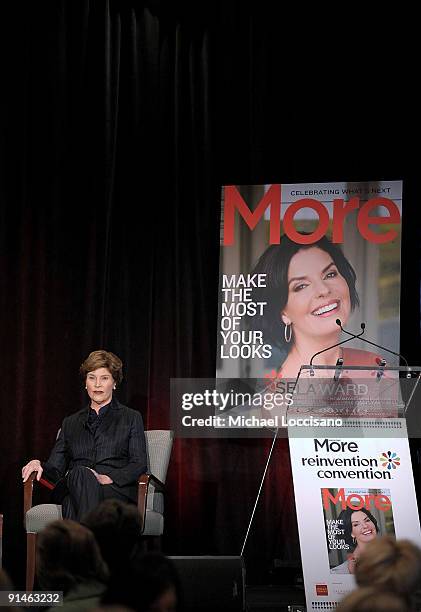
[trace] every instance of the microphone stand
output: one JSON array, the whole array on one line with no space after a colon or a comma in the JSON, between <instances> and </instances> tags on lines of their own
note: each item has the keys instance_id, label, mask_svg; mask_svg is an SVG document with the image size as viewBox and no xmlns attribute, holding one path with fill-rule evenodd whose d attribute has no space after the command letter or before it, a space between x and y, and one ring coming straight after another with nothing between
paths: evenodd
<instances>
[{"instance_id":1,"label":"microphone stand","mask_svg":"<svg viewBox=\"0 0 421 612\"><path fill-rule=\"evenodd\" d=\"M355 335L348 331L343 328L340 319L336 319L336 324L340 327L341 331L350 336L352 340L354 338L359 338L363 341L382 350L385 350L390 353L393 354L403 360L407 369L406 378L410 379L412 377L411 373L411 369L406 358L402 355L386 347L377 344L371 341L364 338L360 338L364 332L366 326L364 322L361 323L361 327L362 331L359 335ZM420 374L418 374L416 383L411 391L409 399L405 402L407 407L411 402L420 380ZM379 381L384 373L384 368L386 364L385 360L382 359L380 362L380 367L377 373L377 380Z\"/></svg>"},{"instance_id":2,"label":"microphone stand","mask_svg":"<svg viewBox=\"0 0 421 612\"><path fill-rule=\"evenodd\" d=\"M248 537L254 517L265 479L269 466L273 452L279 429L279 425L274 431L274 435L272 441L259 487L255 501L241 549L240 556L243 556ZM336 347L351 341L354 338L349 338L342 341L315 353L310 360L310 366L312 366L313 359L318 355ZM343 364L343 359L339 358L336 363L335 380L338 380ZM296 378L292 394L294 394L296 388L302 371L302 365ZM310 370L310 375L314 376L314 370ZM357 337L361 336L364 332L364 329L362 331Z\"/></svg>"},{"instance_id":3,"label":"microphone stand","mask_svg":"<svg viewBox=\"0 0 421 612\"><path fill-rule=\"evenodd\" d=\"M240 554L241 558L242 557L247 543L248 537L257 507L265 479L269 466L275 445L279 429L279 424L274 431L271 446L267 458L257 494L246 532L243 542ZM300 367L300 371L296 378L292 392L292 396L294 394L298 381L301 371Z\"/></svg>"},{"instance_id":4,"label":"microphone stand","mask_svg":"<svg viewBox=\"0 0 421 612\"><path fill-rule=\"evenodd\" d=\"M254 505L251 515L246 533L244 538L243 543L240 554L242 558L244 551L248 538L248 537L254 517L263 486L268 468L270 463L278 433L280 427L277 427L274 433L270 450L269 451L267 459L262 477Z\"/></svg>"},{"instance_id":5,"label":"microphone stand","mask_svg":"<svg viewBox=\"0 0 421 612\"><path fill-rule=\"evenodd\" d=\"M356 335L346 330L342 327L342 323L340 319L336 319L336 324L340 327L341 331L350 336L352 340L353 338L357 339L360 338L364 342L382 350L384 350L398 357L404 361L407 368L410 369L407 359L402 355L384 346L375 343L365 338L360 337L364 334L366 325L363 321L361 324L362 333ZM410 372L407 373L410 374Z\"/></svg>"},{"instance_id":6,"label":"microphone stand","mask_svg":"<svg viewBox=\"0 0 421 612\"><path fill-rule=\"evenodd\" d=\"M360 338L364 333L364 327L358 335L351 334L349 333L352 337L339 342L313 354L310 360L310 376L314 376L314 371L312 367L313 365L313 361L315 357L336 347L344 344L349 342L355 338ZM336 363L336 368L334 377L336 381L339 377L339 370L341 370L343 366L343 359L339 358ZM339 319L337 319L336 322L338 324Z\"/></svg>"},{"instance_id":7,"label":"microphone stand","mask_svg":"<svg viewBox=\"0 0 421 612\"><path fill-rule=\"evenodd\" d=\"M248 537L254 517L265 479L269 466L279 430L279 426L274 430L274 434L269 452L267 458L265 466L255 501L241 549L240 556L243 556ZM349 338L314 354L311 359L310 364L311 366L314 357L337 346L350 342L354 338ZM339 358L336 363L335 380L339 377L339 373L342 368L343 363L343 359ZM296 378L292 394L294 394L296 388L302 371L302 365ZM314 371L311 369L312 374L314 377ZM361 335L365 332L362 330Z\"/></svg>"}]
</instances>

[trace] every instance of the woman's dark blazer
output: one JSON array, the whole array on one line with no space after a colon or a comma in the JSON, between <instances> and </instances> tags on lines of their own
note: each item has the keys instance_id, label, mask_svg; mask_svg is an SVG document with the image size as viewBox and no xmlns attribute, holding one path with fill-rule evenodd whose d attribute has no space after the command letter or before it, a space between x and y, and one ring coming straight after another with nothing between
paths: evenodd
<instances>
[{"instance_id":1,"label":"woman's dark blazer","mask_svg":"<svg viewBox=\"0 0 421 612\"><path fill-rule=\"evenodd\" d=\"M56 482L61 479L76 466L84 466L94 469L97 473L108 475L113 481L113 485L120 493L135 501L137 497L137 478L143 473L147 471L147 457L143 421L140 413L121 404L114 398L93 435L88 425L89 407L82 410L64 419L54 447L48 460L43 466L45 471L44 476L49 480Z\"/></svg>"}]
</instances>

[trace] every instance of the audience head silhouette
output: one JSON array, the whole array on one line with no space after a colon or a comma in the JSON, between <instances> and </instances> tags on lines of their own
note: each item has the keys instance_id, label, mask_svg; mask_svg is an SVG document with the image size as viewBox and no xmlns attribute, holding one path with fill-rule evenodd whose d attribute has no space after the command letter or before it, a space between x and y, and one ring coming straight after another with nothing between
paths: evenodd
<instances>
[{"instance_id":1,"label":"audience head silhouette","mask_svg":"<svg viewBox=\"0 0 421 612\"><path fill-rule=\"evenodd\" d=\"M100 553L98 545L92 532L87 528L74 521L67 519L52 522L43 530L39 533L37 543L37 574L39 582L41 588L47 590L62 590L65 594L78 584L86 582L106 582L108 575L108 569Z\"/></svg>"},{"instance_id":2,"label":"audience head silhouette","mask_svg":"<svg viewBox=\"0 0 421 612\"><path fill-rule=\"evenodd\" d=\"M111 573L124 568L136 548L142 528L138 507L113 498L105 500L83 518L82 523L92 531L98 544L103 558L106 562Z\"/></svg>"},{"instance_id":3,"label":"audience head silhouette","mask_svg":"<svg viewBox=\"0 0 421 612\"><path fill-rule=\"evenodd\" d=\"M111 575L108 589L101 601L105 604L119 604L132 609L137 612L175 612L181 604L181 590L178 575L172 561L159 553L148 553L143 555L138 554L132 559L126 572L121 575Z\"/></svg>"},{"instance_id":4,"label":"audience head silhouette","mask_svg":"<svg viewBox=\"0 0 421 612\"><path fill-rule=\"evenodd\" d=\"M366 587L357 589L344 598L340 603L336 609L337 612L412 612L412 608L410 607L405 597L391 592L382 592L375 588Z\"/></svg>"},{"instance_id":5,"label":"audience head silhouette","mask_svg":"<svg viewBox=\"0 0 421 612\"><path fill-rule=\"evenodd\" d=\"M367 545L357 562L355 570L355 577L359 588L343 599L337 608L338 612L411 612L415 611L413 600L416 589L420 586L421 572L421 551L412 542L405 540L397 540L390 536L383 536L375 539Z\"/></svg>"},{"instance_id":6,"label":"audience head silhouette","mask_svg":"<svg viewBox=\"0 0 421 612\"><path fill-rule=\"evenodd\" d=\"M373 541L368 545L357 564L355 572L355 577L358 585L362 587L375 587L381 590L386 590L405 595L413 593L420 583L421 575L421 552L412 542L405 540L397 540L391 536L383 536Z\"/></svg>"}]
</instances>

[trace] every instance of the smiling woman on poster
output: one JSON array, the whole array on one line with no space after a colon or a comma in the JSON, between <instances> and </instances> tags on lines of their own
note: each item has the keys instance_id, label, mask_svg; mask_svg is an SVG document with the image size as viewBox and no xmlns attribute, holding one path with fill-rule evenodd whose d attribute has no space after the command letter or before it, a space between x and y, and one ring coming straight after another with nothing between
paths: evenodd
<instances>
[{"instance_id":1,"label":"smiling woman on poster","mask_svg":"<svg viewBox=\"0 0 421 612\"><path fill-rule=\"evenodd\" d=\"M265 314L261 321L265 340L287 353L278 373L283 378L295 378L302 364L309 364L314 354L340 342L341 330L337 323L338 318L345 327L351 313L359 304L359 299L356 289L356 276L355 271L339 247L332 243L325 237L312 244L299 244L284 236L280 244L271 246L263 253L252 273L266 275L266 285L264 299L267 303ZM361 365L369 367L378 366L381 358L374 352L338 346L314 358L313 365L333 365L341 357L345 366Z\"/></svg>"},{"instance_id":2,"label":"smiling woman on poster","mask_svg":"<svg viewBox=\"0 0 421 612\"><path fill-rule=\"evenodd\" d=\"M346 561L339 565L331 569L331 573L346 574L355 574L355 566L361 554L369 543L377 538L379 531L378 523L376 519L370 511L364 508L359 511L347 508L339 514L338 520L342 522L344 534L343 538L349 547L350 552Z\"/></svg>"}]
</instances>

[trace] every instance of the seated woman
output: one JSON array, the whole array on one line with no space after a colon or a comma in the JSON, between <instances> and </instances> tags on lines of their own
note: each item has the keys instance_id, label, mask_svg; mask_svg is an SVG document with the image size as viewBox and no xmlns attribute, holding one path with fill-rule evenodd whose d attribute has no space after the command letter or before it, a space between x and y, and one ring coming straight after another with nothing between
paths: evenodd
<instances>
[{"instance_id":1,"label":"seated woman","mask_svg":"<svg viewBox=\"0 0 421 612\"><path fill-rule=\"evenodd\" d=\"M127 502L137 502L137 477L147 469L146 447L142 417L138 412L120 404L112 394L122 379L122 362L117 356L104 350L98 350L91 353L82 364L80 369L90 401L87 407L64 419L54 447L48 460L42 465L38 459L32 459L22 468L22 477L24 482L28 479L31 473L35 471L39 480L42 474L50 481L57 483L54 492L54 502L62 504L63 517L80 521L82 517L106 498L117 498Z\"/></svg>"}]
</instances>

